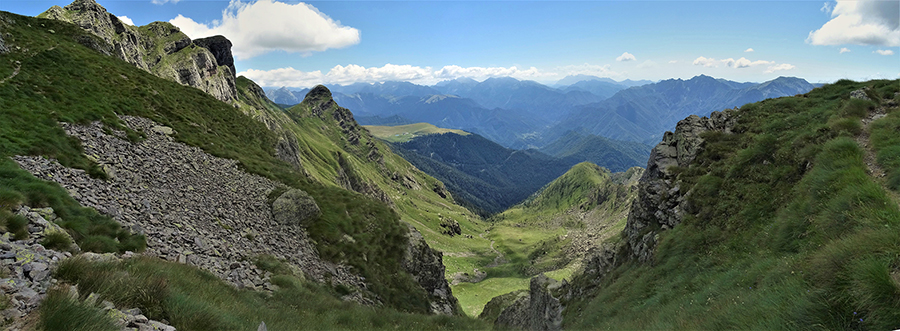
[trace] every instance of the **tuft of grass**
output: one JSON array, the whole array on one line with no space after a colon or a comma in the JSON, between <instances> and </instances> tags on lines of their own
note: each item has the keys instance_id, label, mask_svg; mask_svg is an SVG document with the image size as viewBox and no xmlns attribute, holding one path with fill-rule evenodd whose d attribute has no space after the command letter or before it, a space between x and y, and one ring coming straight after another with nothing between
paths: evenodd
<instances>
[{"instance_id":1,"label":"tuft of grass","mask_svg":"<svg viewBox=\"0 0 900 331\"><path fill-rule=\"evenodd\" d=\"M51 249L59 251L69 251L72 249L70 240L68 236L64 233L60 232L52 232L47 234L41 243L45 248Z\"/></svg>"},{"instance_id":2,"label":"tuft of grass","mask_svg":"<svg viewBox=\"0 0 900 331\"><path fill-rule=\"evenodd\" d=\"M40 317L39 328L43 330L52 331L58 330L61 331L115 331L121 329L115 325L113 320L103 312L100 308L89 305L83 302L70 297L67 291L59 289L51 289L39 307Z\"/></svg>"}]
</instances>

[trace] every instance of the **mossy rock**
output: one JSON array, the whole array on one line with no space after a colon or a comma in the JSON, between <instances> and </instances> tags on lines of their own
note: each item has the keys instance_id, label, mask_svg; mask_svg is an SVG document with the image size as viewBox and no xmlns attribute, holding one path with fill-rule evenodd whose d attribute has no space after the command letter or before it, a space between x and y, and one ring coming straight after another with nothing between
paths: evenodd
<instances>
[{"instance_id":1,"label":"mossy rock","mask_svg":"<svg viewBox=\"0 0 900 331\"><path fill-rule=\"evenodd\" d=\"M315 201L310 195L303 191L298 189L291 189L280 195L274 202L272 207L274 217L277 222L287 225L297 225L305 227L320 216L321 212Z\"/></svg>"}]
</instances>

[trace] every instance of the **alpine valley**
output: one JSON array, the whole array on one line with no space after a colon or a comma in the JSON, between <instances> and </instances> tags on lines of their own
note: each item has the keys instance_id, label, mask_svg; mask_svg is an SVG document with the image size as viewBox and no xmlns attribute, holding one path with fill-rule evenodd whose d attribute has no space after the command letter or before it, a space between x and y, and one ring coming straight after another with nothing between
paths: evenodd
<instances>
[{"instance_id":1,"label":"alpine valley","mask_svg":"<svg viewBox=\"0 0 900 331\"><path fill-rule=\"evenodd\" d=\"M34 18L0 10L0 325L9 330L388 330L810 329L894 330L900 322L900 80L839 81L814 85L801 78L781 77L757 84L698 75L688 79L621 81L586 75L568 76L551 85L508 77L447 79L429 86L402 81L316 85L306 88L263 86L237 73L235 43L223 36L192 39L174 24L160 21L134 27L93 0L77 0L63 7L53 6Z\"/></svg>"}]
</instances>

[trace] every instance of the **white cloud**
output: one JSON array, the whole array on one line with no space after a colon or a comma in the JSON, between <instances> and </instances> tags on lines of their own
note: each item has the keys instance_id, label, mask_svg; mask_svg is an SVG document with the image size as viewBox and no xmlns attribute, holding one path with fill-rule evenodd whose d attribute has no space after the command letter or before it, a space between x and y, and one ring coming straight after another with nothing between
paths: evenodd
<instances>
[{"instance_id":1,"label":"white cloud","mask_svg":"<svg viewBox=\"0 0 900 331\"><path fill-rule=\"evenodd\" d=\"M673 64L679 62L676 60L672 60L668 61L669 64Z\"/></svg>"},{"instance_id":2,"label":"white cloud","mask_svg":"<svg viewBox=\"0 0 900 331\"><path fill-rule=\"evenodd\" d=\"M749 48L744 51L745 52L754 52L754 49L753 48Z\"/></svg>"},{"instance_id":3,"label":"white cloud","mask_svg":"<svg viewBox=\"0 0 900 331\"><path fill-rule=\"evenodd\" d=\"M117 16L117 18L125 24L133 26L135 25L134 23L129 17L125 16Z\"/></svg>"},{"instance_id":4,"label":"white cloud","mask_svg":"<svg viewBox=\"0 0 900 331\"><path fill-rule=\"evenodd\" d=\"M776 71L789 70L793 69L796 67L794 65L786 64L778 64L768 67L767 70L763 72L766 73L772 73Z\"/></svg>"},{"instance_id":5,"label":"white cloud","mask_svg":"<svg viewBox=\"0 0 900 331\"><path fill-rule=\"evenodd\" d=\"M841 48L839 52L839 54L841 54L851 52L851 50L845 47L846 48Z\"/></svg>"},{"instance_id":6,"label":"white cloud","mask_svg":"<svg viewBox=\"0 0 900 331\"><path fill-rule=\"evenodd\" d=\"M717 67L716 60L712 58L706 58L702 56L701 56L694 60L692 64L695 65L701 65L705 67Z\"/></svg>"},{"instance_id":7,"label":"white cloud","mask_svg":"<svg viewBox=\"0 0 900 331\"><path fill-rule=\"evenodd\" d=\"M768 65L768 66L764 73L770 73L776 71L793 69L795 66L788 64L778 64L774 61L770 61L760 60L752 61L744 57L742 57L736 60L732 58L717 60L713 58L708 58L701 56L693 61L692 65L700 65L706 67L717 67L721 64L727 67L738 69L753 67L753 66Z\"/></svg>"},{"instance_id":8,"label":"white cloud","mask_svg":"<svg viewBox=\"0 0 900 331\"><path fill-rule=\"evenodd\" d=\"M827 13L830 13L833 8L833 6L831 3L827 2L826 1L820 9L820 11Z\"/></svg>"},{"instance_id":9,"label":"white cloud","mask_svg":"<svg viewBox=\"0 0 900 331\"><path fill-rule=\"evenodd\" d=\"M624 52L623 54L616 58L616 61L622 62L625 61L632 61L636 60L635 56L634 55L627 52Z\"/></svg>"},{"instance_id":10,"label":"white cloud","mask_svg":"<svg viewBox=\"0 0 900 331\"><path fill-rule=\"evenodd\" d=\"M734 68L746 68L752 66L770 64L774 64L774 62L761 60L751 61L743 57L739 58L741 59L735 60L732 58L721 60L721 62L727 66Z\"/></svg>"},{"instance_id":11,"label":"white cloud","mask_svg":"<svg viewBox=\"0 0 900 331\"><path fill-rule=\"evenodd\" d=\"M370 83L389 81L405 81L420 84L433 84L443 80L465 77L481 80L493 77L511 77L519 79L531 79L558 75L554 73L544 73L533 67L523 70L516 67L462 67L454 65L445 66L438 70L434 70L430 67L425 67L387 64L381 67L367 67L352 64L345 66L337 65L324 74L320 71L304 72L290 67L265 71L252 69L237 73L251 79L263 86L310 87L319 84L336 84L345 85L359 82Z\"/></svg>"},{"instance_id":12,"label":"white cloud","mask_svg":"<svg viewBox=\"0 0 900 331\"><path fill-rule=\"evenodd\" d=\"M161 5L167 3L172 3L174 4L179 2L181 0L151 0L151 3L158 5Z\"/></svg>"},{"instance_id":13,"label":"white cloud","mask_svg":"<svg viewBox=\"0 0 900 331\"><path fill-rule=\"evenodd\" d=\"M268 0L260 0L252 3L248 3L232 0L228 7L223 11L221 20L217 20L209 24L198 23L191 19L180 15L169 21L178 27L191 38L198 38L224 34L234 45L232 51L238 59L246 59L277 50L306 54L316 51L323 51L330 48L341 48L360 43L360 33L357 29L341 25L340 21L335 21L311 5L304 3L290 4Z\"/></svg>"},{"instance_id":14,"label":"white cloud","mask_svg":"<svg viewBox=\"0 0 900 331\"><path fill-rule=\"evenodd\" d=\"M873 0L838 0L831 13L832 19L825 23L820 29L810 32L805 42L815 45L833 45L850 44L867 45L900 46L900 1L892 0L887 1Z\"/></svg>"},{"instance_id":15,"label":"white cloud","mask_svg":"<svg viewBox=\"0 0 900 331\"><path fill-rule=\"evenodd\" d=\"M880 49L873 52L878 54L887 56L888 55L892 55L895 53L891 50L882 50Z\"/></svg>"}]
</instances>

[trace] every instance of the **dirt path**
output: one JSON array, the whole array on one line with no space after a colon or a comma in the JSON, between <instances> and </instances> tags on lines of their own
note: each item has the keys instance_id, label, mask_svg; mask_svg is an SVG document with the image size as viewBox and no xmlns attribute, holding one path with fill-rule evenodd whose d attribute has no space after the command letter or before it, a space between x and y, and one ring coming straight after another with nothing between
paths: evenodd
<instances>
[{"instance_id":1,"label":"dirt path","mask_svg":"<svg viewBox=\"0 0 900 331\"><path fill-rule=\"evenodd\" d=\"M4 84L7 81L13 78L19 74L21 67L21 63L18 63L17 67L15 68L13 73L9 76L0 80L0 84Z\"/></svg>"},{"instance_id":2,"label":"dirt path","mask_svg":"<svg viewBox=\"0 0 900 331\"><path fill-rule=\"evenodd\" d=\"M857 143L864 150L864 162L867 167L867 174L872 177L875 182L882 186L892 200L900 206L900 196L895 192L889 189L886 185L885 171L877 161L877 155L870 141L870 127L873 122L886 116L886 111L882 105L869 112L866 118L862 118L863 130L856 138Z\"/></svg>"},{"instance_id":3,"label":"dirt path","mask_svg":"<svg viewBox=\"0 0 900 331\"><path fill-rule=\"evenodd\" d=\"M495 252L496 256L492 263L488 264L485 268L489 268L496 267L503 264L509 262L505 260L502 253L498 250L494 248L495 241L491 239L490 248L491 250ZM487 239L483 237L486 232L478 235L483 239Z\"/></svg>"}]
</instances>

